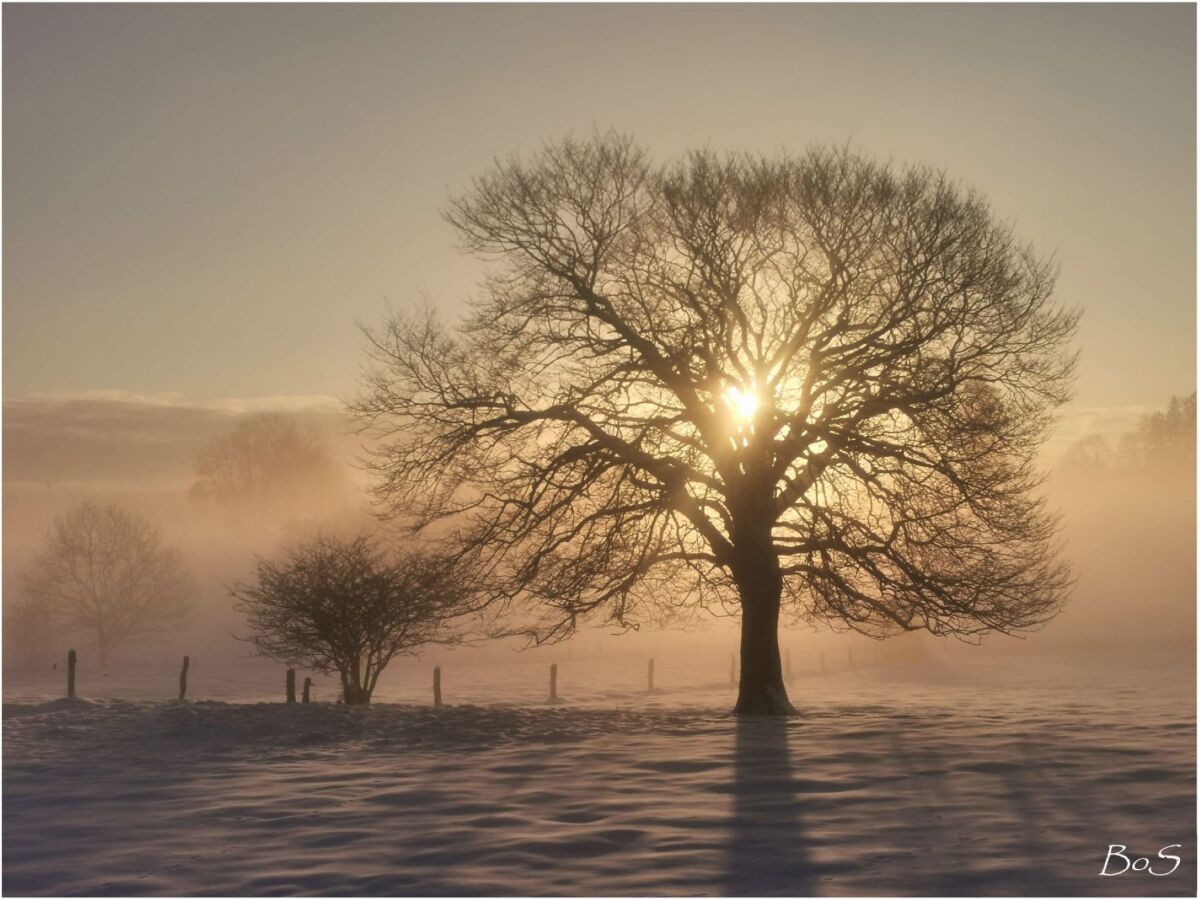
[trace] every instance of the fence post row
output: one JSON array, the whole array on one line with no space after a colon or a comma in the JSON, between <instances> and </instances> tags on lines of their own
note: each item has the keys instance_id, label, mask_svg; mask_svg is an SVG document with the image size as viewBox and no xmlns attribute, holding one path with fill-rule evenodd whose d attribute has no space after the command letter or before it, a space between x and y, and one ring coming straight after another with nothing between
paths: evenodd
<instances>
[{"instance_id":1,"label":"fence post row","mask_svg":"<svg viewBox=\"0 0 1200 900\"><path fill-rule=\"evenodd\" d=\"M75 649L69 649L67 657L67 697L72 698L76 697L75 683L77 656ZM190 665L190 655L184 655L179 676L179 701L187 698L187 678ZM443 708L441 685L441 666L435 666L433 672L434 708ZM289 704L296 704L296 674L294 669L288 669L286 675L286 697ZM558 664L553 662L550 666L550 702L558 702L557 680ZM655 659L649 658L647 673L647 690L652 693L655 689ZM729 685L737 685L737 653L730 653ZM301 702L307 704L311 702L312 679L306 675L303 685ZM789 679L792 675L790 650L785 650L785 674ZM820 653L820 671L822 675L827 674L826 653L823 649ZM849 668L855 669L853 649L848 647L847 653Z\"/></svg>"}]
</instances>

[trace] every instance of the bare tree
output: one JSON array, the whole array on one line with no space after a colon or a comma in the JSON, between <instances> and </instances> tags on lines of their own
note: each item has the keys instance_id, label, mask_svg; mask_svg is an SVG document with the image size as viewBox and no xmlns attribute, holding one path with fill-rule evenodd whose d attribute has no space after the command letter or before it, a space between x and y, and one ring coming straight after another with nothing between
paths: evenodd
<instances>
[{"instance_id":1,"label":"bare tree","mask_svg":"<svg viewBox=\"0 0 1200 900\"><path fill-rule=\"evenodd\" d=\"M90 629L96 634L100 664L106 666L113 650L130 638L181 625L186 617L194 587L177 550L163 545L160 532L141 516L116 504L104 506L84 501L54 522L46 546L25 572L26 601L50 615L58 625Z\"/></svg>"},{"instance_id":2,"label":"bare tree","mask_svg":"<svg viewBox=\"0 0 1200 900\"><path fill-rule=\"evenodd\" d=\"M212 441L197 457L195 482L191 493L198 499L213 499L238 516L248 519L276 513L298 514L327 511L344 500L345 484L337 465L330 456L327 445L314 430L302 427L292 419L276 413L261 413L245 419L228 434Z\"/></svg>"},{"instance_id":3,"label":"bare tree","mask_svg":"<svg viewBox=\"0 0 1200 900\"><path fill-rule=\"evenodd\" d=\"M429 643L451 643L457 638L448 623L460 610L463 583L451 558L420 551L389 556L365 535L348 540L324 536L298 546L282 562L258 561L255 584L234 586L237 609L247 615L251 641L260 654L321 673L339 672L346 704L369 704L381 672L396 655L411 654Z\"/></svg>"},{"instance_id":4,"label":"bare tree","mask_svg":"<svg viewBox=\"0 0 1200 900\"><path fill-rule=\"evenodd\" d=\"M781 610L879 637L913 628L961 636L1034 628L1055 614L1070 584L1069 569L1055 558L1055 519L1043 506L1034 459L1055 407L1066 400L1074 359L1065 349L1078 315L1050 303L1055 272L994 218L984 200L928 168L895 169L842 149L817 149L797 158L722 157L703 151L657 167L626 137L611 134L549 145L534 160L501 162L449 207L448 218L468 250L495 261L497 269L460 329L447 329L433 314L397 315L369 336L373 367L354 409L377 442L377 491L384 510L418 530L453 522L491 577L490 599L546 611L529 627L535 640L560 639L595 612L622 626L675 609L723 609L740 614L742 662L738 712L788 713L776 637Z\"/></svg>"}]
</instances>

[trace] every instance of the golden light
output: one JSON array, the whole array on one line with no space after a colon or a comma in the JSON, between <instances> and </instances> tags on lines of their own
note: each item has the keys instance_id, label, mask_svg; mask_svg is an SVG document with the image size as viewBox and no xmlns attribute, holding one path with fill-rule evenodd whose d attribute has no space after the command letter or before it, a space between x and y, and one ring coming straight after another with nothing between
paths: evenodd
<instances>
[{"instance_id":1,"label":"golden light","mask_svg":"<svg viewBox=\"0 0 1200 900\"><path fill-rule=\"evenodd\" d=\"M752 419L758 406L758 399L753 391L744 391L736 385L732 385L725 390L725 399L731 410L739 421L747 422Z\"/></svg>"}]
</instances>

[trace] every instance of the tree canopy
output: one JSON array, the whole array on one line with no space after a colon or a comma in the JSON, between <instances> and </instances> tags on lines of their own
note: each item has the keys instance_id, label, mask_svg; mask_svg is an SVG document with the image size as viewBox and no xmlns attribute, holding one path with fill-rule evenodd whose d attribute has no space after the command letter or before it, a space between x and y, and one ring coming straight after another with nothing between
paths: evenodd
<instances>
[{"instance_id":1,"label":"tree canopy","mask_svg":"<svg viewBox=\"0 0 1200 900\"><path fill-rule=\"evenodd\" d=\"M242 420L228 433L211 441L197 456L192 496L199 500L214 500L241 520L254 520L271 515L308 515L329 510L344 502L345 482L324 441L315 431L279 413L260 413Z\"/></svg>"},{"instance_id":2,"label":"tree canopy","mask_svg":"<svg viewBox=\"0 0 1200 900\"><path fill-rule=\"evenodd\" d=\"M101 666L108 663L111 652L128 639L180 625L189 610L194 583L177 550L164 545L160 532L143 517L115 503L105 506L83 501L53 523L46 545L25 572L26 616L34 609L44 610L54 623L91 630L96 634Z\"/></svg>"},{"instance_id":3,"label":"tree canopy","mask_svg":"<svg viewBox=\"0 0 1200 900\"><path fill-rule=\"evenodd\" d=\"M458 636L449 623L460 612L463 583L451 558L420 550L391 555L365 534L348 540L325 536L298 545L282 561L259 560L254 583L233 587L238 609L246 614L252 643L260 654L322 673L337 672L341 677L344 701L349 704L369 704L380 674L397 655L410 654L430 643L452 643Z\"/></svg>"},{"instance_id":4,"label":"tree canopy","mask_svg":"<svg viewBox=\"0 0 1200 900\"><path fill-rule=\"evenodd\" d=\"M1034 461L1055 407L1067 398L1074 359L1066 347L1078 316L1050 301L1056 269L1021 243L979 195L926 167L895 168L844 149L815 149L799 156L764 157L697 152L657 165L627 137L608 134L549 145L532 159L500 162L451 203L447 216L467 250L494 262L491 275L463 323L451 327L430 312L397 315L369 334L373 367L354 409L378 440L377 494L385 509L419 530L447 521L486 566L496 601L522 600L543 613L530 630L541 640L564 636L589 614L623 625L678 610L733 609L743 622L741 711L786 711L775 636L780 610L876 636L913 628L964 636L1037 627L1057 611L1071 579L1054 546L1055 518L1043 505Z\"/></svg>"}]
</instances>

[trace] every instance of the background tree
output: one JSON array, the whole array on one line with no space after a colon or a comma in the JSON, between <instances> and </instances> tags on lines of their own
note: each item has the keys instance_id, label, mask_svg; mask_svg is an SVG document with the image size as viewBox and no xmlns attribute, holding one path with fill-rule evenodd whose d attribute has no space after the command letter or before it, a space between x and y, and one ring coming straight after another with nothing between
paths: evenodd
<instances>
[{"instance_id":1,"label":"background tree","mask_svg":"<svg viewBox=\"0 0 1200 900\"><path fill-rule=\"evenodd\" d=\"M1165 475L1194 474L1196 459L1196 396L1194 392L1189 396L1171 397L1165 409L1142 416L1136 427L1120 435L1115 446L1101 434L1087 434L1072 443L1063 455L1060 467L1068 477L1111 477L1118 474L1124 480L1146 475L1161 477Z\"/></svg>"},{"instance_id":2,"label":"background tree","mask_svg":"<svg viewBox=\"0 0 1200 900\"><path fill-rule=\"evenodd\" d=\"M1118 449L1122 465L1135 468L1162 467L1194 471L1196 458L1196 406L1197 396L1194 392L1188 396L1170 398L1166 409L1143 416L1135 430L1123 436Z\"/></svg>"},{"instance_id":3,"label":"background tree","mask_svg":"<svg viewBox=\"0 0 1200 900\"><path fill-rule=\"evenodd\" d=\"M186 617L194 587L177 550L163 545L160 532L141 516L116 504L103 506L84 501L54 522L45 547L25 572L26 602L50 615L58 626L86 628L96 635L100 665L107 666L112 652L130 638L180 625Z\"/></svg>"},{"instance_id":4,"label":"background tree","mask_svg":"<svg viewBox=\"0 0 1200 900\"><path fill-rule=\"evenodd\" d=\"M377 490L384 509L418 530L451 521L491 578L491 599L547 610L528 628L538 641L562 637L593 612L622 625L675 608L729 607L740 613L742 662L738 712L788 713L776 635L781 609L875 636L912 629L964 636L1037 627L1057 612L1070 578L1054 551L1055 518L1044 509L1033 461L1055 406L1066 400L1074 358L1063 350L1078 316L1050 303L1055 272L994 219L984 199L926 168L895 169L845 150L816 149L798 158L722 157L703 151L657 167L626 137L607 135L549 146L533 160L501 163L450 205L448 217L467 249L497 262L493 277L459 330L446 329L433 315L395 317L369 336L374 365L355 410L378 441Z\"/></svg>"},{"instance_id":5,"label":"background tree","mask_svg":"<svg viewBox=\"0 0 1200 900\"><path fill-rule=\"evenodd\" d=\"M396 655L413 653L429 643L450 643L456 639L449 622L460 611L463 583L460 571L449 557L419 551L394 555L386 554L367 536L347 540L323 536L293 549L282 562L259 561L254 585L237 585L231 592L237 600L237 609L247 616L251 641L260 654L314 671L340 674L344 703L369 704L380 674Z\"/></svg>"},{"instance_id":6,"label":"background tree","mask_svg":"<svg viewBox=\"0 0 1200 900\"><path fill-rule=\"evenodd\" d=\"M328 511L342 503L346 485L338 466L331 457L326 443L317 432L277 413L264 413L251 416L240 423L228 434L214 440L197 456L196 469L197 480L192 489L194 498L214 500L239 517L251 519L273 514L317 514Z\"/></svg>"}]
</instances>

